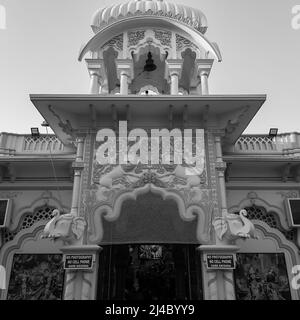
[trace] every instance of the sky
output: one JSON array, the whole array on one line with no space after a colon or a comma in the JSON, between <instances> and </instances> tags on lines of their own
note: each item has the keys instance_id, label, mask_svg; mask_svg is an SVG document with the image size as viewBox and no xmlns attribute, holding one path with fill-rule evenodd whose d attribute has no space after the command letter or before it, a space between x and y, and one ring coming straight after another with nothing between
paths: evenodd
<instances>
[{"instance_id":1,"label":"sky","mask_svg":"<svg viewBox=\"0 0 300 320\"><path fill-rule=\"evenodd\" d=\"M300 5L300 0L176 0L175 2L200 9L207 16L208 24L207 39L218 43L224 60L220 63L215 62L209 80L210 94L267 94L267 100L250 124L244 134L267 134L271 127L277 127L280 133L300 131L300 29L293 28L292 20L295 15L292 10L296 5ZM40 127L40 132L45 133L45 129L39 125L44 121L29 99L29 94L84 94L89 92L89 77L85 63L77 60L80 47L90 39L93 34L90 25L92 15L99 8L122 2L122 0L0 0L0 6L4 7L6 12L6 29L0 29L0 132L30 133L30 127Z\"/></svg>"}]
</instances>

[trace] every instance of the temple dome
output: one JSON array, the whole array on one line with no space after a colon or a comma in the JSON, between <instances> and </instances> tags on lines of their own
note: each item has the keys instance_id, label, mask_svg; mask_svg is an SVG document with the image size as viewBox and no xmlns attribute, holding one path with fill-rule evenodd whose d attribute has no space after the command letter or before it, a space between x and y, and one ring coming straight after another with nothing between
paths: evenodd
<instances>
[{"instance_id":1,"label":"temple dome","mask_svg":"<svg viewBox=\"0 0 300 320\"><path fill-rule=\"evenodd\" d=\"M176 20L186 24L194 28L203 34L207 31L207 20L204 14L199 10L186 6L162 0L133 0L120 4L112 5L112 6L99 9L94 15L92 21L91 26L94 32L97 33L104 27L116 22L130 17L145 16L158 16Z\"/></svg>"}]
</instances>

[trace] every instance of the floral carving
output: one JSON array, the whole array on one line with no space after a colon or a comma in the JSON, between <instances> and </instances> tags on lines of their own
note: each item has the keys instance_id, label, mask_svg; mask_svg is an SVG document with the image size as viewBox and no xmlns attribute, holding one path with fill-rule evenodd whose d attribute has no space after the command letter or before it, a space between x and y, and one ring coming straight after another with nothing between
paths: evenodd
<instances>
[{"instance_id":1,"label":"floral carving","mask_svg":"<svg viewBox=\"0 0 300 320\"><path fill-rule=\"evenodd\" d=\"M198 203L203 197L203 191L207 189L206 170L205 168L199 175L192 175L186 174L188 168L181 165L145 165L141 164L133 165L132 164L115 166L111 165L100 165L94 161L93 178L92 185L90 190L93 190L96 196L97 200L94 197L92 202L109 203L113 203L114 199L123 192L127 192L134 189L141 188L148 184L152 184L156 187L167 189L181 194L182 197L185 198L187 203ZM92 195L87 195L87 199L86 204L91 202Z\"/></svg>"},{"instance_id":2,"label":"floral carving","mask_svg":"<svg viewBox=\"0 0 300 320\"><path fill-rule=\"evenodd\" d=\"M171 47L171 36L172 36L171 32L167 31L159 30L154 30L155 36L156 39L159 40L162 45Z\"/></svg>"},{"instance_id":3,"label":"floral carving","mask_svg":"<svg viewBox=\"0 0 300 320\"><path fill-rule=\"evenodd\" d=\"M123 34L121 34L119 35L114 37L103 45L103 48L108 46L109 47L113 47L117 49L118 51L122 51L123 49Z\"/></svg>"},{"instance_id":4,"label":"floral carving","mask_svg":"<svg viewBox=\"0 0 300 320\"><path fill-rule=\"evenodd\" d=\"M134 31L128 32L128 46L136 46L139 42L140 41L144 39L145 35L145 31L143 30L137 30L139 31Z\"/></svg>"},{"instance_id":5,"label":"floral carving","mask_svg":"<svg viewBox=\"0 0 300 320\"><path fill-rule=\"evenodd\" d=\"M186 47L190 48L195 47L193 43L189 40L185 38L178 34L176 34L176 50L179 51Z\"/></svg>"}]
</instances>

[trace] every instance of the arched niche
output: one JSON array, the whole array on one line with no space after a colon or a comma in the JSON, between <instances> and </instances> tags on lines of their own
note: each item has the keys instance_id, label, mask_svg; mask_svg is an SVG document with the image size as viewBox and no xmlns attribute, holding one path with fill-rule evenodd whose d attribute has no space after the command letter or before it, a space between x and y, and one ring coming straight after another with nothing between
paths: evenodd
<instances>
[{"instance_id":1,"label":"arched niche","mask_svg":"<svg viewBox=\"0 0 300 320\"><path fill-rule=\"evenodd\" d=\"M251 197L251 193L249 197L249 193L247 197L247 198L242 199L237 205L232 206L227 210L232 213L239 211L245 208L246 207L250 207L254 205L264 207L268 212L272 212L275 213L281 225L284 229L288 230L289 228L287 224L287 220L286 219L283 211L282 208L273 205L266 201L266 200L259 197L256 194L252 195L256 197Z\"/></svg>"},{"instance_id":2,"label":"arched niche","mask_svg":"<svg viewBox=\"0 0 300 320\"><path fill-rule=\"evenodd\" d=\"M120 86L120 83L118 78L117 75L116 60L118 56L118 52L112 47L110 47L105 51L103 52L103 56L105 68L105 70L107 77L108 92L112 92L115 88Z\"/></svg>"},{"instance_id":3,"label":"arched niche","mask_svg":"<svg viewBox=\"0 0 300 320\"><path fill-rule=\"evenodd\" d=\"M290 290L292 299L296 300L300 300L300 290L294 290L291 286L293 276L292 271L293 266L300 264L300 258L298 248L292 243L285 238L282 233L277 230L278 229L271 228L265 223L261 221L257 220L253 220L259 239L255 239L239 240L235 243L240 247L238 253L252 254L266 254L275 253L273 254L283 253L285 258L286 268L288 278L290 286Z\"/></svg>"},{"instance_id":4,"label":"arched niche","mask_svg":"<svg viewBox=\"0 0 300 320\"><path fill-rule=\"evenodd\" d=\"M161 195L150 192L138 196L136 200L130 199L124 200L121 207L121 212L118 219L111 221L103 220L104 235L101 243L111 244L109 243L197 243L196 233L197 225L197 221L196 217L190 221L184 220L179 215L177 203L172 199L163 199Z\"/></svg>"},{"instance_id":5,"label":"arched niche","mask_svg":"<svg viewBox=\"0 0 300 320\"><path fill-rule=\"evenodd\" d=\"M138 94L143 95L158 95L160 94L157 88L151 85L147 85L143 87L142 87L139 92Z\"/></svg>"},{"instance_id":6,"label":"arched niche","mask_svg":"<svg viewBox=\"0 0 300 320\"><path fill-rule=\"evenodd\" d=\"M189 92L191 84L191 79L193 78L195 69L196 52L192 51L189 47L181 54L183 61L181 77L179 82L179 86L188 92Z\"/></svg>"},{"instance_id":7,"label":"arched niche","mask_svg":"<svg viewBox=\"0 0 300 320\"><path fill-rule=\"evenodd\" d=\"M81 61L85 54L90 51L97 51L100 46L108 41L112 38L112 35L117 35L126 30L144 28L147 26L151 26L151 28L157 28L162 29L171 30L176 33L194 43L199 47L203 48L206 53L210 53L212 55L220 61L222 60L221 54L219 48L215 43L211 42L200 32L190 26L184 24L178 21L175 21L166 16L160 17L155 16L151 15L150 16L144 15L146 16L140 16L129 17L124 19L120 21L117 21L103 28L85 45L82 48L79 55L79 60Z\"/></svg>"},{"instance_id":8,"label":"arched niche","mask_svg":"<svg viewBox=\"0 0 300 320\"><path fill-rule=\"evenodd\" d=\"M181 228L191 228L194 235L189 235L190 238L177 241L184 243L192 243L207 244L210 240L210 234L209 217L211 213L207 211L199 205L192 205L186 208L183 198L178 194L155 186L151 184L148 184L143 187L135 189L134 191L126 192L120 195L115 202L112 207L108 205L99 205L93 208L89 216L88 243L101 244L104 238L105 229L104 228L109 225L105 222L114 222L118 220L122 214L122 208L125 201L133 201L137 203L141 199L139 196L151 193L158 195L157 199L160 199L161 206L165 211L165 206L162 202L166 201L175 213L171 213L177 216L173 224L173 230L177 230L178 233ZM152 238L147 241L147 239L143 238L143 242L162 242L162 239L156 239ZM153 219L157 219L156 223L159 227L159 215L154 214ZM128 240L122 238L122 241L127 243L132 241L129 236ZM121 222L119 228L124 227L124 221L120 220ZM184 227L185 223L191 223L191 227ZM126 214L130 219L130 211ZM151 203L148 204L151 209ZM138 222L135 227L138 228ZM170 242L176 242L174 239ZM148 206L144 205L144 209ZM179 223L183 221L182 225ZM108 241L106 237L106 242Z\"/></svg>"},{"instance_id":9,"label":"arched niche","mask_svg":"<svg viewBox=\"0 0 300 320\"><path fill-rule=\"evenodd\" d=\"M24 217L25 216L30 213L34 213L37 209L46 206L48 206L52 208L56 208L60 210L62 212L67 213L70 209L64 205L60 200L53 196L51 192L50 192L46 194L42 194L27 205L22 207L17 210L17 212L13 212L13 217L10 225L9 228L10 231L13 231L17 229L21 221Z\"/></svg>"},{"instance_id":10,"label":"arched niche","mask_svg":"<svg viewBox=\"0 0 300 320\"><path fill-rule=\"evenodd\" d=\"M165 60L167 56L166 52L162 55L159 47L149 43L144 46L140 47L137 53L132 53L133 57L134 65L133 63L134 71L134 77L129 87L132 93L138 94L142 88L148 85L157 88L158 92L162 94L170 92L169 85L165 77L165 73L166 67ZM148 59L148 55L150 51L153 62L156 66L156 69L150 72L144 70L144 67Z\"/></svg>"},{"instance_id":11,"label":"arched niche","mask_svg":"<svg viewBox=\"0 0 300 320\"><path fill-rule=\"evenodd\" d=\"M6 279L7 289L2 291L0 297L1 300L5 300L7 297L9 284L11 276L13 264L13 259L15 254L42 255L62 255L60 249L63 245L62 241L58 240L59 241L54 242L48 239L40 239L45 226L44 222L40 221L28 229L25 229L18 233L14 240L7 243L1 248L0 255L0 265L4 266L6 270Z\"/></svg>"}]
</instances>

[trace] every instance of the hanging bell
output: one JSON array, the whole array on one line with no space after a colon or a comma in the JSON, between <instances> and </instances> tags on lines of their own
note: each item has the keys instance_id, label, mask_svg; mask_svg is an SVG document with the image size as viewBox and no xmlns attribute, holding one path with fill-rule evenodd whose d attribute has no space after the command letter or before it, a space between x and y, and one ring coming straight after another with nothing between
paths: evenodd
<instances>
[{"instance_id":1,"label":"hanging bell","mask_svg":"<svg viewBox=\"0 0 300 320\"><path fill-rule=\"evenodd\" d=\"M148 72L152 72L152 71L156 70L157 66L154 64L154 60L152 59L152 55L150 51L148 53L148 60L147 58L146 63L144 67L144 71Z\"/></svg>"}]
</instances>

